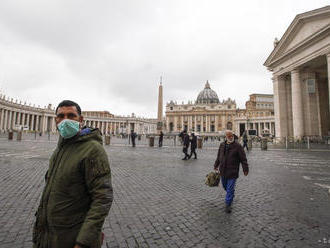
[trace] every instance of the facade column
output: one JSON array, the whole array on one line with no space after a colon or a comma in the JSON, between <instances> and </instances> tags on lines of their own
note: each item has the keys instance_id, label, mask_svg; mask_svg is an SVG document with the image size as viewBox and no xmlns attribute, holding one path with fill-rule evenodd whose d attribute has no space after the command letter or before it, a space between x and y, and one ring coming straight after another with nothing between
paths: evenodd
<instances>
[{"instance_id":1,"label":"facade column","mask_svg":"<svg viewBox=\"0 0 330 248\"><path fill-rule=\"evenodd\" d=\"M31 123L32 129L32 131L36 131L35 124L35 116L33 113L32 117L32 121Z\"/></svg>"},{"instance_id":2,"label":"facade column","mask_svg":"<svg viewBox=\"0 0 330 248\"><path fill-rule=\"evenodd\" d=\"M328 100L329 108L329 112L328 116L330 116L330 53L326 55L327 59L327 68L328 84ZM330 127L328 127L328 133L330 130L329 131Z\"/></svg>"},{"instance_id":3,"label":"facade column","mask_svg":"<svg viewBox=\"0 0 330 248\"><path fill-rule=\"evenodd\" d=\"M181 116L181 128L183 131L184 127L184 116Z\"/></svg>"},{"instance_id":4,"label":"facade column","mask_svg":"<svg viewBox=\"0 0 330 248\"><path fill-rule=\"evenodd\" d=\"M177 124L178 117L176 116L174 116L174 126L173 130L174 132L178 131Z\"/></svg>"},{"instance_id":5,"label":"facade column","mask_svg":"<svg viewBox=\"0 0 330 248\"><path fill-rule=\"evenodd\" d=\"M204 116L203 115L199 116L201 117L201 126L200 124L201 127L200 132L204 132Z\"/></svg>"},{"instance_id":6,"label":"facade column","mask_svg":"<svg viewBox=\"0 0 330 248\"><path fill-rule=\"evenodd\" d=\"M8 110L5 110L5 116L4 121L5 125L4 126L4 130L7 131L8 123Z\"/></svg>"},{"instance_id":7,"label":"facade column","mask_svg":"<svg viewBox=\"0 0 330 248\"><path fill-rule=\"evenodd\" d=\"M304 118L303 113L302 92L302 83L300 80L300 75L299 70L296 69L291 72L292 97L292 104L293 124L293 136L296 138L301 138L304 134Z\"/></svg>"},{"instance_id":8,"label":"facade column","mask_svg":"<svg viewBox=\"0 0 330 248\"><path fill-rule=\"evenodd\" d=\"M12 119L13 115L13 111L10 111L9 114L9 129L11 129L12 131L13 127L13 117Z\"/></svg>"},{"instance_id":9,"label":"facade column","mask_svg":"<svg viewBox=\"0 0 330 248\"><path fill-rule=\"evenodd\" d=\"M30 123L30 115L31 114L27 113L27 123L26 123L28 127L28 130L31 130Z\"/></svg>"},{"instance_id":10,"label":"facade column","mask_svg":"<svg viewBox=\"0 0 330 248\"><path fill-rule=\"evenodd\" d=\"M215 115L215 132L218 132L218 126L219 116L217 115ZM239 130L238 128L237 130Z\"/></svg>"},{"instance_id":11,"label":"facade column","mask_svg":"<svg viewBox=\"0 0 330 248\"><path fill-rule=\"evenodd\" d=\"M287 111L286 90L285 84L285 80L283 76L274 76L273 79L274 104L275 120L276 124L277 122L276 128L276 132L277 136L283 138L287 136L288 134L288 128ZM259 134L260 136L261 127L259 122Z\"/></svg>"},{"instance_id":12,"label":"facade column","mask_svg":"<svg viewBox=\"0 0 330 248\"><path fill-rule=\"evenodd\" d=\"M25 124L25 113L22 113L22 126L26 125Z\"/></svg>"},{"instance_id":13,"label":"facade column","mask_svg":"<svg viewBox=\"0 0 330 248\"><path fill-rule=\"evenodd\" d=\"M34 131L40 131L39 128L39 115L36 115L36 129L35 127L36 130Z\"/></svg>"},{"instance_id":14,"label":"facade column","mask_svg":"<svg viewBox=\"0 0 330 248\"><path fill-rule=\"evenodd\" d=\"M198 116L194 115L194 128L195 134L197 131L197 117Z\"/></svg>"},{"instance_id":15,"label":"facade column","mask_svg":"<svg viewBox=\"0 0 330 248\"><path fill-rule=\"evenodd\" d=\"M1 110L1 115L0 126L0 130L3 130L3 125L4 115L4 111L6 110L2 109Z\"/></svg>"}]
</instances>

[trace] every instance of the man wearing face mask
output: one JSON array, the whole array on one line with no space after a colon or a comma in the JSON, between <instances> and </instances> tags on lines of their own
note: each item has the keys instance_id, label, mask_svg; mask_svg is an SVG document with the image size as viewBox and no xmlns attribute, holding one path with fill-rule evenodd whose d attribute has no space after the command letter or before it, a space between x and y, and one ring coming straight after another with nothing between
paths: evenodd
<instances>
[{"instance_id":1,"label":"man wearing face mask","mask_svg":"<svg viewBox=\"0 0 330 248\"><path fill-rule=\"evenodd\" d=\"M225 211L230 214L231 210L231 206L233 201L236 181L239 176L239 167L240 163L242 164L243 172L246 177L248 175L249 169L245 153L243 147L239 143L235 141L235 138L233 132L227 129L226 133L226 137L225 141L221 143L218 152L217 158L214 164L214 169L220 173L222 185L226 192L226 196L225 201L226 206Z\"/></svg>"},{"instance_id":2,"label":"man wearing face mask","mask_svg":"<svg viewBox=\"0 0 330 248\"><path fill-rule=\"evenodd\" d=\"M83 117L81 115L81 110L78 104L68 100L60 102L56 110L56 123L60 136L58 144L50 159L49 168L45 177L45 185L36 215L36 220L33 231L33 248L100 248L102 244L102 226L112 204L113 196L110 167L107 155L102 145L102 138L99 130L85 127L82 128Z\"/></svg>"}]
</instances>

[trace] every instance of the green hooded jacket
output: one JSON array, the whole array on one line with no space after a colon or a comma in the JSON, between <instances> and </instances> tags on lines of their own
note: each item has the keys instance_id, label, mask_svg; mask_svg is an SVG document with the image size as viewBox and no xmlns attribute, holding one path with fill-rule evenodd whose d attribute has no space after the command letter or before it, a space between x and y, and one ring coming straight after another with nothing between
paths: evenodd
<instances>
[{"instance_id":1,"label":"green hooded jacket","mask_svg":"<svg viewBox=\"0 0 330 248\"><path fill-rule=\"evenodd\" d=\"M60 138L56 149L50 159L49 168L45 176L46 184L41 197L40 204L36 213L36 220L33 231L33 238L34 248L72 248L77 244L83 247L96 248L101 247L101 230L105 219L110 209L113 199L113 193L111 181L111 174L110 167L107 155L102 145L102 138L98 129L93 130L86 128L73 138L67 139Z\"/></svg>"}]
</instances>

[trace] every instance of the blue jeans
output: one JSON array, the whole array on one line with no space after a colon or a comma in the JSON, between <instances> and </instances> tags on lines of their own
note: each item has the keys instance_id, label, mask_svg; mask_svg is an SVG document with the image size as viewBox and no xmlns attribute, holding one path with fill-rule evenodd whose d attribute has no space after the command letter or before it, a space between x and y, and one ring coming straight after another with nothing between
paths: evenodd
<instances>
[{"instance_id":1,"label":"blue jeans","mask_svg":"<svg viewBox=\"0 0 330 248\"><path fill-rule=\"evenodd\" d=\"M221 178L222 185L226 192L227 192L226 195L225 201L226 205L231 205L234 197L235 187L236 181L235 177L234 179L229 179L222 177Z\"/></svg>"}]
</instances>

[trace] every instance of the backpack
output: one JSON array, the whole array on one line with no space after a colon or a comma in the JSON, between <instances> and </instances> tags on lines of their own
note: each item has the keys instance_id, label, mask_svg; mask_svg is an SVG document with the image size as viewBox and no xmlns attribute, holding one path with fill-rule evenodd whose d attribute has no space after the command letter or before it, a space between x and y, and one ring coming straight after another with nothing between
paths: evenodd
<instances>
[{"instance_id":1,"label":"backpack","mask_svg":"<svg viewBox=\"0 0 330 248\"><path fill-rule=\"evenodd\" d=\"M206 175L205 184L211 187L214 187L219 185L220 179L220 174L216 172L211 172Z\"/></svg>"}]
</instances>

